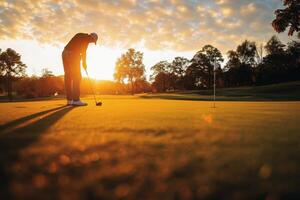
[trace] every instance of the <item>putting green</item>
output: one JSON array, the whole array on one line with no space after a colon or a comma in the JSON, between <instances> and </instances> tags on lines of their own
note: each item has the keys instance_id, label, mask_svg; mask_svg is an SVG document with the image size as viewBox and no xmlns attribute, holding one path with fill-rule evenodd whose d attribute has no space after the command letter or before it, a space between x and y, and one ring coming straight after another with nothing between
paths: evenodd
<instances>
[{"instance_id":1,"label":"putting green","mask_svg":"<svg viewBox=\"0 0 300 200\"><path fill-rule=\"evenodd\" d=\"M217 102L217 108L212 108L212 103L207 101L187 101L152 99L143 99L131 96L103 96L103 107L96 107L91 98L84 99L90 104L85 107L63 107L66 101L60 100L34 102L0 103L0 122L1 126L0 139L0 175L2 179L0 197L47 199L59 198L78 199L116 199L120 198L131 199L195 199L199 198L218 199L229 199L288 198L300 195L299 189L300 181L300 123L300 102Z\"/></svg>"}]
</instances>

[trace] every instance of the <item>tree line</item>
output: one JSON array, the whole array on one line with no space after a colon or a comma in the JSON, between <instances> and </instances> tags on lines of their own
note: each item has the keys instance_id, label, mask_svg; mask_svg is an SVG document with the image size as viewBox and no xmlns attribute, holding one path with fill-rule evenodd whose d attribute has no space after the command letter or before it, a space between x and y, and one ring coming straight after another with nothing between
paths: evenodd
<instances>
[{"instance_id":1,"label":"tree line","mask_svg":"<svg viewBox=\"0 0 300 200\"><path fill-rule=\"evenodd\" d=\"M293 41L285 45L274 35L264 47L259 49L255 42L246 40L239 45L235 50L231 50L227 52L227 60L224 64L224 57L218 49L211 45L206 45L200 50L189 60L183 57L177 57L171 62L161 61L151 67L152 72L151 76L152 84L156 91L163 92L174 90L183 90L208 89L213 87L214 72L216 75L216 83L217 87L233 87L242 86L263 85L291 81L300 80L300 45L299 41ZM261 55L264 48L266 56Z\"/></svg>"}]
</instances>

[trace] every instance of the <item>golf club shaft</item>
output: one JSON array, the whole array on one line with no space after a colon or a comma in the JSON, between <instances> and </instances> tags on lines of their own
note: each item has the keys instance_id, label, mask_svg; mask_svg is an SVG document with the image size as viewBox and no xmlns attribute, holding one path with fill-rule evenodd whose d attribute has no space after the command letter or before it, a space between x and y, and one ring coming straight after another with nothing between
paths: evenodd
<instances>
[{"instance_id":1,"label":"golf club shaft","mask_svg":"<svg viewBox=\"0 0 300 200\"><path fill-rule=\"evenodd\" d=\"M92 91L95 103L96 105L97 103L97 101L95 95L94 89L92 83L88 74L87 70L85 69L86 74L88 78L90 87Z\"/></svg>"}]
</instances>

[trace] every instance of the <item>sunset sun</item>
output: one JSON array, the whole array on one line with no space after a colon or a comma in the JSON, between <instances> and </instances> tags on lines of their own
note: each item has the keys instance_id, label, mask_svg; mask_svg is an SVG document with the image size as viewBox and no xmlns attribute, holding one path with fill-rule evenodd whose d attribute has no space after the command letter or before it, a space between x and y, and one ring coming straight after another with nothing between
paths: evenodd
<instances>
[{"instance_id":1,"label":"sunset sun","mask_svg":"<svg viewBox=\"0 0 300 200\"><path fill-rule=\"evenodd\" d=\"M89 70L91 77L101 80L113 80L114 66L116 61L118 57L122 52L122 50L106 48L99 45L90 45L87 52L87 63L89 67Z\"/></svg>"}]
</instances>

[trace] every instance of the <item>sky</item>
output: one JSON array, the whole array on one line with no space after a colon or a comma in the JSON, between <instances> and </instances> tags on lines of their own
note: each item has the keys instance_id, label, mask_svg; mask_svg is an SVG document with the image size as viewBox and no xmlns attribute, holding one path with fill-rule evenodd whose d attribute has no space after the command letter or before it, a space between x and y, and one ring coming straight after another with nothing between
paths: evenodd
<instances>
[{"instance_id":1,"label":"sky","mask_svg":"<svg viewBox=\"0 0 300 200\"><path fill-rule=\"evenodd\" d=\"M172 61L177 56L182 56L189 59L206 44L210 44L216 47L225 55L228 50L234 49L245 39L258 42L257 44L265 43L272 35L276 35L284 42L291 41L285 34L276 34L272 28L271 23L274 18L274 11L282 6L282 2L277 0L170 0L63 0L0 0L0 49L12 48L21 54L23 62L28 66L27 73L40 75L42 68L49 68L54 74L59 75L63 74L61 55L63 48L74 35L79 32L91 33L96 32L99 36L98 45L90 44L87 53L88 72L93 78L111 80L113 79L114 68L117 58L129 48L134 48L144 53L144 62L148 79L151 66L162 60Z\"/></svg>"}]
</instances>

